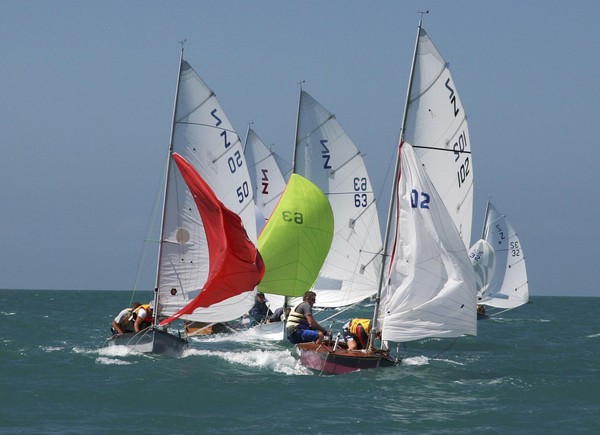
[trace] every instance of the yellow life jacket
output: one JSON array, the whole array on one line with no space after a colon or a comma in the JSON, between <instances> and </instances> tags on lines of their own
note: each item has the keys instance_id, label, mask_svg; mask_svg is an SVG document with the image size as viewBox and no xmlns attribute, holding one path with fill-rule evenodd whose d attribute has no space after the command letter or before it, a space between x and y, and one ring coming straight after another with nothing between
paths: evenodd
<instances>
[{"instance_id":1,"label":"yellow life jacket","mask_svg":"<svg viewBox=\"0 0 600 435\"><path fill-rule=\"evenodd\" d=\"M310 329L310 325L309 325L305 315L301 313L296 312L296 308L301 304L299 304L291 310L288 316L286 324L286 329L290 330L303 329Z\"/></svg>"},{"instance_id":2,"label":"yellow life jacket","mask_svg":"<svg viewBox=\"0 0 600 435\"><path fill-rule=\"evenodd\" d=\"M361 346L358 348L366 348L369 339L368 335L370 331L371 327L371 321L368 319L363 319L355 318L350 321L349 329L351 333L356 339L357 345Z\"/></svg>"},{"instance_id":3,"label":"yellow life jacket","mask_svg":"<svg viewBox=\"0 0 600 435\"><path fill-rule=\"evenodd\" d=\"M370 332L371 326L371 320L369 319L364 319L356 318L351 320L349 327L350 332L355 336L359 336L358 325L362 325L363 330L368 334Z\"/></svg>"},{"instance_id":4,"label":"yellow life jacket","mask_svg":"<svg viewBox=\"0 0 600 435\"><path fill-rule=\"evenodd\" d=\"M141 321L146 322L151 322L152 318L150 312L150 305L148 304L142 304L133 311L133 318L136 319L139 314L139 311L142 309L146 310L147 316Z\"/></svg>"}]
</instances>

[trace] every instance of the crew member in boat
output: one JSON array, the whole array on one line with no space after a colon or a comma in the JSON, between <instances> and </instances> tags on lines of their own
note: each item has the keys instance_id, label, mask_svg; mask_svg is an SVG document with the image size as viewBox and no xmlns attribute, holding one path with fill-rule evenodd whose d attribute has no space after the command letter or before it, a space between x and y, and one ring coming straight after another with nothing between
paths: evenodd
<instances>
[{"instance_id":1,"label":"crew member in boat","mask_svg":"<svg viewBox=\"0 0 600 435\"><path fill-rule=\"evenodd\" d=\"M263 292L257 292L254 305L249 312L250 317L257 323L264 323L273 313L267 304L267 300Z\"/></svg>"},{"instance_id":2,"label":"crew member in boat","mask_svg":"<svg viewBox=\"0 0 600 435\"><path fill-rule=\"evenodd\" d=\"M275 310L275 312L267 319L267 323L270 323L279 322L283 320L284 307L280 307ZM289 309L288 307L288 311L289 313Z\"/></svg>"},{"instance_id":3,"label":"crew member in boat","mask_svg":"<svg viewBox=\"0 0 600 435\"><path fill-rule=\"evenodd\" d=\"M312 308L316 301L316 294L311 291L307 291L303 296L303 301L291 310L287 318L286 327L287 336L288 340L294 344L313 341L320 344L328 331L320 325L314 318L312 312Z\"/></svg>"},{"instance_id":4,"label":"crew member in boat","mask_svg":"<svg viewBox=\"0 0 600 435\"><path fill-rule=\"evenodd\" d=\"M121 334L134 331L133 313L135 309L139 307L142 304L139 302L134 302L131 307L128 307L122 310L113 320L111 324L111 331L114 335Z\"/></svg>"},{"instance_id":5,"label":"crew member in boat","mask_svg":"<svg viewBox=\"0 0 600 435\"><path fill-rule=\"evenodd\" d=\"M478 319L482 319L487 318L485 307L482 305L478 304L477 307L477 317Z\"/></svg>"},{"instance_id":6,"label":"crew member in boat","mask_svg":"<svg viewBox=\"0 0 600 435\"><path fill-rule=\"evenodd\" d=\"M344 324L342 328L342 335L348 346L348 350L353 350L366 349L367 347L369 335L371 328L371 320L363 318L354 318Z\"/></svg>"},{"instance_id":7,"label":"crew member in boat","mask_svg":"<svg viewBox=\"0 0 600 435\"><path fill-rule=\"evenodd\" d=\"M146 304L142 304L135 308L132 315L135 320L134 325L134 332L139 332L144 329L152 325L153 318L152 320L153 309L150 303Z\"/></svg>"}]
</instances>

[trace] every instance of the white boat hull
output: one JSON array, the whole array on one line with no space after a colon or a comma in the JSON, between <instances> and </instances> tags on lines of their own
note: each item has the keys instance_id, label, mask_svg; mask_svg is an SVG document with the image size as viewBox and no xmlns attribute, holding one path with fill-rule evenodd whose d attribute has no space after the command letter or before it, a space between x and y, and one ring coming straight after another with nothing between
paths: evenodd
<instances>
[{"instance_id":1,"label":"white boat hull","mask_svg":"<svg viewBox=\"0 0 600 435\"><path fill-rule=\"evenodd\" d=\"M137 333L126 333L113 336L109 341L108 346L114 346L119 345L128 347L137 352L169 355L177 357L181 356L188 346L188 341L178 336L158 329L150 328Z\"/></svg>"}]
</instances>

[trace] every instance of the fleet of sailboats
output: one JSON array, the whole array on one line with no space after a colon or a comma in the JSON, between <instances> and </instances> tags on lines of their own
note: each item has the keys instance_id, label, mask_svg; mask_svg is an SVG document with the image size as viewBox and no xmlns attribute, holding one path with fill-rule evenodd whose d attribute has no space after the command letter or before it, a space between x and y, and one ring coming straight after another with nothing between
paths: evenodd
<instances>
[{"instance_id":1,"label":"fleet of sailboats","mask_svg":"<svg viewBox=\"0 0 600 435\"><path fill-rule=\"evenodd\" d=\"M249 127L244 147L214 95L181 54L166 175L154 303L155 323L142 333L118 334L109 343L129 346L139 351L180 355L189 343L170 326L177 320L206 324L231 321L248 314L257 288L285 305L311 288L317 293L317 306L330 308L348 306L372 297L376 298L368 347L359 351L349 350L343 341L296 344L301 364L324 373L335 374L398 364L402 356L390 353L390 345L432 337L451 338L477 334L476 304L508 310L528 302L528 288L524 257L517 234L504 216L488 203L482 239L467 252L471 238L473 203L473 162L466 115L447 63L419 22L405 103L384 238L381 234L374 190L362 155L332 113L301 88L299 97L292 167L263 143L253 129ZM283 325L258 325L265 331L281 340Z\"/></svg>"}]
</instances>

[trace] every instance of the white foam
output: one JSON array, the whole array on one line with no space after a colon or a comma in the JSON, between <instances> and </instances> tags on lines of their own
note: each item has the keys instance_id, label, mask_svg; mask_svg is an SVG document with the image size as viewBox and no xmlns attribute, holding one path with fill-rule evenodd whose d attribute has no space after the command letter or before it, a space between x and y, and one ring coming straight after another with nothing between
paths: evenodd
<instances>
[{"instance_id":1,"label":"white foam","mask_svg":"<svg viewBox=\"0 0 600 435\"><path fill-rule=\"evenodd\" d=\"M103 365L129 365L134 364L134 362L126 361L120 359L101 357L100 357L96 359L96 363Z\"/></svg>"},{"instance_id":2,"label":"white foam","mask_svg":"<svg viewBox=\"0 0 600 435\"><path fill-rule=\"evenodd\" d=\"M189 349L184 353L184 357L197 356L215 356L231 363L252 367L270 370L277 372L286 374L301 375L310 374L309 370L300 365L299 361L287 350L264 350L260 349L254 350L237 352L229 351L217 351L197 349Z\"/></svg>"},{"instance_id":3,"label":"white foam","mask_svg":"<svg viewBox=\"0 0 600 435\"><path fill-rule=\"evenodd\" d=\"M64 349L63 347L51 346L41 346L41 349L47 352L51 352L60 351Z\"/></svg>"},{"instance_id":4,"label":"white foam","mask_svg":"<svg viewBox=\"0 0 600 435\"><path fill-rule=\"evenodd\" d=\"M429 358L428 358L424 356L417 356L413 357L403 358L401 364L404 365L418 366L423 365L428 365L429 363Z\"/></svg>"}]
</instances>

